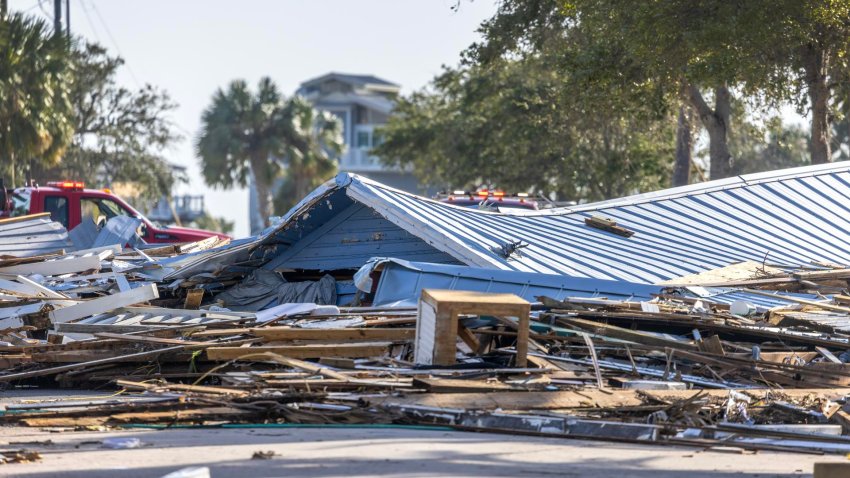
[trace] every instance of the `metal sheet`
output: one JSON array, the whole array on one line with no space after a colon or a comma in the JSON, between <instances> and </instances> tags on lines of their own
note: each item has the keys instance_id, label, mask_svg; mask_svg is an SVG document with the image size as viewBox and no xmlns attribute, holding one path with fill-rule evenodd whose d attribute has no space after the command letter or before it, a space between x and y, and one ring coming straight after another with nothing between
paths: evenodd
<instances>
[{"instance_id":1,"label":"metal sheet","mask_svg":"<svg viewBox=\"0 0 850 478\"><path fill-rule=\"evenodd\" d=\"M46 217L37 217L31 219L15 221L0 225L0 256L5 255L24 257L37 255L64 249L73 249L73 243L69 238L66 230L61 223L55 222Z\"/></svg>"},{"instance_id":2,"label":"metal sheet","mask_svg":"<svg viewBox=\"0 0 850 478\"><path fill-rule=\"evenodd\" d=\"M306 214L320 201L341 202L339 192L344 191L346 197L370 208L389 221L464 264L488 268L653 283L749 259L797 266L815 261L850 264L850 178L850 161L738 177L577 207L525 213L498 213L462 208L406 193L352 174L343 173L314 192L290 213L288 220L267 234L266 242L294 229L293 218ZM586 226L583 219L594 215L610 218L636 234L629 238ZM508 259L494 250L515 240L529 245Z\"/></svg>"},{"instance_id":3,"label":"metal sheet","mask_svg":"<svg viewBox=\"0 0 850 478\"><path fill-rule=\"evenodd\" d=\"M415 306L423 288L459 290L500 293L513 293L534 303L540 295L560 300L569 297L603 297L613 300L632 300L636 301L651 300L653 295L661 292L661 286L625 282L534 273L508 271L462 266L414 262L395 259L379 259L372 263L373 267L379 266L383 269L374 297L373 306Z\"/></svg>"}]
</instances>

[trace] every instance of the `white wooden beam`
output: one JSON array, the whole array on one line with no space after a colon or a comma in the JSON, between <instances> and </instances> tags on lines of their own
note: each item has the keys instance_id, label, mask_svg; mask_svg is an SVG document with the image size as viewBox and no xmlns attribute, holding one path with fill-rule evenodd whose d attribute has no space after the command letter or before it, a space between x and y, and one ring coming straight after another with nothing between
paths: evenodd
<instances>
[{"instance_id":1,"label":"white wooden beam","mask_svg":"<svg viewBox=\"0 0 850 478\"><path fill-rule=\"evenodd\" d=\"M10 266L0 268L0 273L9 274L25 274L29 275L38 274L45 276L58 275L81 272L89 270L99 270L101 266L101 261L100 257L96 255L80 257L73 258Z\"/></svg>"},{"instance_id":2,"label":"white wooden beam","mask_svg":"<svg viewBox=\"0 0 850 478\"><path fill-rule=\"evenodd\" d=\"M114 310L123 307L155 299L159 297L157 288L155 284L149 284L125 292L121 292L107 296L82 302L73 306L55 310L50 313L50 318L53 323L62 323Z\"/></svg>"}]
</instances>

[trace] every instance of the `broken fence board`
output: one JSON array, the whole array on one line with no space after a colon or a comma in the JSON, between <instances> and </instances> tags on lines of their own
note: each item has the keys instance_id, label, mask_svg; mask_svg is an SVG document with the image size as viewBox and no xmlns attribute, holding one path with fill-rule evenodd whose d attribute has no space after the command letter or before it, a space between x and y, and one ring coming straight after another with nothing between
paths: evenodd
<instances>
[{"instance_id":1,"label":"broken fence board","mask_svg":"<svg viewBox=\"0 0 850 478\"><path fill-rule=\"evenodd\" d=\"M75 273L91 270L99 270L101 266L101 259L96 255L66 259L61 259L36 263L15 265L0 268L0 273L7 274L24 274L28 275L39 274L45 276Z\"/></svg>"},{"instance_id":2,"label":"broken fence board","mask_svg":"<svg viewBox=\"0 0 850 478\"><path fill-rule=\"evenodd\" d=\"M525 392L452 393L434 393L396 397L382 397L371 400L371 404L433 407L472 410L530 410L586 408L614 408L640 406L650 399L658 403L670 403L693 398L697 395L719 400L728 399L729 390L605 390L584 389L579 391ZM819 397L833 400L842 398L850 392L850 388L823 388L819 389L782 389L782 394L788 398ZM738 392L760 399L765 399L776 394L774 389L745 389Z\"/></svg>"},{"instance_id":3,"label":"broken fence board","mask_svg":"<svg viewBox=\"0 0 850 478\"><path fill-rule=\"evenodd\" d=\"M272 327L268 328L254 328L249 330L250 333L266 340L322 340L329 341L362 340L385 341L398 341L411 340L415 338L415 329L411 328L347 328L325 329L289 328L281 327Z\"/></svg>"},{"instance_id":4,"label":"broken fence board","mask_svg":"<svg viewBox=\"0 0 850 478\"><path fill-rule=\"evenodd\" d=\"M301 359L308 358L331 357L364 358L381 356L386 354L391 344L390 342L378 342L374 343L336 344L321 344L281 346L237 347L212 347L206 350L208 360L223 361L245 358L247 360L260 360L252 357L265 352L269 352L291 358Z\"/></svg>"},{"instance_id":5,"label":"broken fence board","mask_svg":"<svg viewBox=\"0 0 850 478\"><path fill-rule=\"evenodd\" d=\"M55 310L50 313L50 319L54 324L66 322L106 312L155 299L159 297L156 284L149 284L125 292L121 292L111 295L83 302L76 305Z\"/></svg>"}]
</instances>

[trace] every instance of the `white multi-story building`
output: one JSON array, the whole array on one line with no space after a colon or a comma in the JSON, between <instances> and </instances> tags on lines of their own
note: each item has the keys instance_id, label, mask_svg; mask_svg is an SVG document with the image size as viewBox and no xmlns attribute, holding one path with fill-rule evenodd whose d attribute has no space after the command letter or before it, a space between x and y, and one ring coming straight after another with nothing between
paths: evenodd
<instances>
[{"instance_id":1,"label":"white multi-story building","mask_svg":"<svg viewBox=\"0 0 850 478\"><path fill-rule=\"evenodd\" d=\"M340 119L343 125L343 135L346 148L339 160L339 170L359 174L399 189L416 193L419 185L411 172L383 165L376 157L369 154L370 149L380 143L381 139L376 129L386 123L400 91L400 86L372 75L362 75L338 73L332 72L302 83L296 93L310 101L318 109L332 113Z\"/></svg>"},{"instance_id":2,"label":"white multi-story building","mask_svg":"<svg viewBox=\"0 0 850 478\"><path fill-rule=\"evenodd\" d=\"M370 150L382 141L376 129L387 122L400 90L400 86L372 75L345 74L332 72L301 83L296 93L311 102L317 109L331 113L341 120L345 147L338 165L339 171L355 173L399 189L414 193L422 192L416 179L410 170L385 166L374 156L369 154ZM249 198L250 218L252 235L262 230L262 222L257 205L256 191L251 184Z\"/></svg>"}]
</instances>

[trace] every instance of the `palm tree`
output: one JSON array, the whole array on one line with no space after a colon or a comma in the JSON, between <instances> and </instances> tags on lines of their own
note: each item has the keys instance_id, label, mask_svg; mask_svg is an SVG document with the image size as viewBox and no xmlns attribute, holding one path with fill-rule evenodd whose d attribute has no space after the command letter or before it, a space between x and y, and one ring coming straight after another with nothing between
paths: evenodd
<instances>
[{"instance_id":1,"label":"palm tree","mask_svg":"<svg viewBox=\"0 0 850 478\"><path fill-rule=\"evenodd\" d=\"M209 107L203 112L201 131L196 142L196 152L199 157L205 181L208 185L227 189L247 186L249 177L253 177L258 195L260 212L267 227L273 211L271 188L273 182L285 168L288 180L299 186L294 189L299 195L305 188L304 183L313 185L335 171L335 163L331 155L338 154L342 148L338 122L331 117L316 111L300 98L285 100L272 80L266 77L260 80L256 93L252 92L244 80L232 81L226 91L221 89L216 91Z\"/></svg>"},{"instance_id":2,"label":"palm tree","mask_svg":"<svg viewBox=\"0 0 850 478\"><path fill-rule=\"evenodd\" d=\"M63 35L54 35L44 21L14 13L0 23L0 162L3 168L2 174L14 184L16 173L20 173L31 160L47 165L55 165L60 160L65 149L70 144L73 134L73 110L70 100L70 89L73 81L68 39Z\"/></svg>"},{"instance_id":3,"label":"palm tree","mask_svg":"<svg viewBox=\"0 0 850 478\"><path fill-rule=\"evenodd\" d=\"M342 127L340 121L330 113L318 111L302 98L294 97L287 101L284 114L290 119L293 130L288 136L287 147L283 157L286 170L284 181L277 195L275 203L278 211L286 211L336 172L336 159L343 151Z\"/></svg>"}]
</instances>

